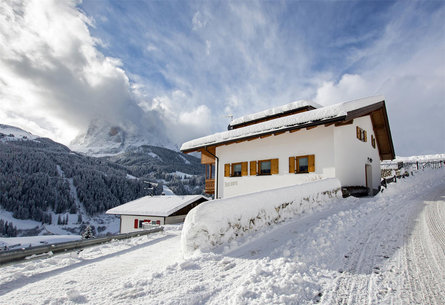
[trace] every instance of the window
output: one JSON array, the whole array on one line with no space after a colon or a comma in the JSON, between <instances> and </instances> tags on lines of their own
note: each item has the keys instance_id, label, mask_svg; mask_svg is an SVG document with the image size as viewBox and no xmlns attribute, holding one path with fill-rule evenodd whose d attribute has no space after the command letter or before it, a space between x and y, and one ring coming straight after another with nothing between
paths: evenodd
<instances>
[{"instance_id":1,"label":"window","mask_svg":"<svg viewBox=\"0 0 445 305\"><path fill-rule=\"evenodd\" d=\"M300 157L296 159L297 165L297 172L300 173L308 173L308 157Z\"/></svg>"},{"instance_id":2,"label":"window","mask_svg":"<svg viewBox=\"0 0 445 305\"><path fill-rule=\"evenodd\" d=\"M251 175L252 173L252 168L253 162L258 163L258 171L257 175L271 175L278 174L279 172L279 164L278 159L267 159L269 160L251 161Z\"/></svg>"},{"instance_id":3,"label":"window","mask_svg":"<svg viewBox=\"0 0 445 305\"><path fill-rule=\"evenodd\" d=\"M259 175L270 175L271 173L271 160L262 160L264 161L259 161Z\"/></svg>"},{"instance_id":4,"label":"window","mask_svg":"<svg viewBox=\"0 0 445 305\"><path fill-rule=\"evenodd\" d=\"M233 164L228 163L224 165L224 176L227 177L236 177L247 176L248 174L248 162L238 162L236 163L231 163Z\"/></svg>"},{"instance_id":5,"label":"window","mask_svg":"<svg viewBox=\"0 0 445 305\"><path fill-rule=\"evenodd\" d=\"M235 163L233 164L232 165L232 175L230 176L235 177L240 177L242 174L242 164L240 163Z\"/></svg>"},{"instance_id":6,"label":"window","mask_svg":"<svg viewBox=\"0 0 445 305\"><path fill-rule=\"evenodd\" d=\"M371 144L373 148L376 148L376 143L375 138L372 134L371 137Z\"/></svg>"},{"instance_id":7,"label":"window","mask_svg":"<svg viewBox=\"0 0 445 305\"><path fill-rule=\"evenodd\" d=\"M278 174L278 159L267 159L269 160L252 161L248 162L228 163L224 165L224 177L238 177L245 176L249 175L248 169L250 164L250 174L251 176L260 175L269 175Z\"/></svg>"},{"instance_id":8,"label":"window","mask_svg":"<svg viewBox=\"0 0 445 305\"><path fill-rule=\"evenodd\" d=\"M364 130L357 126L356 129L356 135L359 140L365 142L367 142L367 134L366 130Z\"/></svg>"},{"instance_id":9,"label":"window","mask_svg":"<svg viewBox=\"0 0 445 305\"><path fill-rule=\"evenodd\" d=\"M315 172L315 155L302 155L304 156L289 157L289 173L304 173Z\"/></svg>"},{"instance_id":10,"label":"window","mask_svg":"<svg viewBox=\"0 0 445 305\"><path fill-rule=\"evenodd\" d=\"M205 164L205 178L206 180L210 179L214 179L215 171L215 169L214 164Z\"/></svg>"}]
</instances>

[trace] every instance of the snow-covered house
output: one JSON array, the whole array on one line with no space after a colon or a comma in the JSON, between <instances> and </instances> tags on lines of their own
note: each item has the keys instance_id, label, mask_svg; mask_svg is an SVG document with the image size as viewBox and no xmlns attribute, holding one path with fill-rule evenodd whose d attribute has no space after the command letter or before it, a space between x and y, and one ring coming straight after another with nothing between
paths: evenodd
<instances>
[{"instance_id":1,"label":"snow-covered house","mask_svg":"<svg viewBox=\"0 0 445 305\"><path fill-rule=\"evenodd\" d=\"M215 198L225 198L270 189L298 184L325 178L336 177L341 183L343 190L363 189L373 193L380 187L380 160L394 159L395 155L386 109L384 96L376 96L323 107L312 102L300 101L249 115L233 120L226 131L203 137L184 143L181 148L184 153L201 152L201 163L206 165L206 193L215 195Z\"/></svg>"},{"instance_id":2,"label":"snow-covered house","mask_svg":"<svg viewBox=\"0 0 445 305\"><path fill-rule=\"evenodd\" d=\"M106 214L120 215L120 233L127 233L145 229L144 228L144 224L158 225L171 224L183 222L188 212L193 208L203 202L209 199L201 195L197 195L177 196L173 195L171 196L146 196L113 208L107 211Z\"/></svg>"}]
</instances>

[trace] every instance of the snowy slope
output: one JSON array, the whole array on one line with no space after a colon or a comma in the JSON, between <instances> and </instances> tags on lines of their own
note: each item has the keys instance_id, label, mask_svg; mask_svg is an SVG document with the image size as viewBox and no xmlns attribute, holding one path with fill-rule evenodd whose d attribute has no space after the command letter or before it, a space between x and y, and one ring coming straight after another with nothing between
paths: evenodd
<instances>
[{"instance_id":1,"label":"snowy slope","mask_svg":"<svg viewBox=\"0 0 445 305\"><path fill-rule=\"evenodd\" d=\"M34 140L38 138L38 137L32 134L17 127L12 126L8 125L0 124L0 141L4 141L25 140Z\"/></svg>"},{"instance_id":2,"label":"snowy slope","mask_svg":"<svg viewBox=\"0 0 445 305\"><path fill-rule=\"evenodd\" d=\"M180 227L171 226L166 228L165 232L123 241L118 241L86 249L79 253L73 252L2 267L0 282L0 304L9 304L233 304L443 304L445 293L443 282L445 274L445 168L416 173L411 177L401 180L373 198L355 198L341 199L319 211L294 218L256 233L250 234L207 253L197 253L189 259L183 259L180 249Z\"/></svg>"}]
</instances>

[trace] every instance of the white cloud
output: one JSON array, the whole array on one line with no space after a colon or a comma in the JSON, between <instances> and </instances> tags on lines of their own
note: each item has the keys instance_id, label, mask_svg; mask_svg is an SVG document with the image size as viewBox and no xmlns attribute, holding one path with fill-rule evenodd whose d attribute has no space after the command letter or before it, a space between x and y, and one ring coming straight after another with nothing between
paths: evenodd
<instances>
[{"instance_id":1,"label":"white cloud","mask_svg":"<svg viewBox=\"0 0 445 305\"><path fill-rule=\"evenodd\" d=\"M443 27L443 21L445 17L445 7L435 11L421 27L412 28L411 22L419 18L425 18L417 11L415 6L407 6L399 18L394 18L387 26L379 39L369 48L361 50L358 57L363 63L362 71L352 74L344 74L338 82L332 81L326 81L317 89L315 101L325 105L374 95L382 95L386 96L386 102L396 154L407 155L437 153L445 151L445 141L439 140L445 132L445 125L443 121L445 114L445 39L438 29ZM394 10L401 10L398 6Z\"/></svg>"},{"instance_id":2,"label":"white cloud","mask_svg":"<svg viewBox=\"0 0 445 305\"><path fill-rule=\"evenodd\" d=\"M352 100L363 97L372 96L374 92L372 84L369 83L359 75L344 74L338 83L336 85L333 81L324 82L322 86L317 89L316 96L314 100L318 103L322 105L328 105L333 104L344 101Z\"/></svg>"},{"instance_id":3,"label":"white cloud","mask_svg":"<svg viewBox=\"0 0 445 305\"><path fill-rule=\"evenodd\" d=\"M206 55L208 56L210 55L211 47L211 42L212 41L206 40Z\"/></svg>"},{"instance_id":4,"label":"white cloud","mask_svg":"<svg viewBox=\"0 0 445 305\"><path fill-rule=\"evenodd\" d=\"M96 46L99 41L91 36L88 27L92 22L76 8L74 1L17 1L0 3L3 13L0 17L0 61L2 68L0 79L0 96L2 100L2 116L7 124L15 125L33 131L38 124L40 133L67 144L79 129L85 128L91 119L99 116L108 121L115 122L122 121L134 105L131 99L129 80L119 59L107 57L98 51Z\"/></svg>"},{"instance_id":5,"label":"white cloud","mask_svg":"<svg viewBox=\"0 0 445 305\"><path fill-rule=\"evenodd\" d=\"M205 27L208 21L207 17L204 15L199 11L198 11L193 15L192 22L192 28L195 32L196 31Z\"/></svg>"},{"instance_id":6,"label":"white cloud","mask_svg":"<svg viewBox=\"0 0 445 305\"><path fill-rule=\"evenodd\" d=\"M132 21L118 9L108 17L109 10L96 13L97 25L76 7L77 2L45 1L1 2L0 31L0 97L2 101L0 117L4 122L52 135L57 140L66 139L97 116L112 122L132 122L144 132L151 129L164 132L178 144L185 140L226 129L229 113L236 117L300 99L314 99L323 105L378 94L385 94L396 148L408 152L410 143L420 148L419 139L426 139L422 132L433 130L445 132L435 116L443 115L444 52L443 21L445 17L443 5L434 10L419 10L416 4L394 3L379 21L387 23L382 32L374 28L359 37L345 33L337 39L318 34L330 29L335 18L315 22L305 27L309 21L303 11L309 7L283 3L275 7L261 1L216 3L184 4L184 13L167 16L160 24L156 4L151 3L152 18L147 18L145 12L131 15ZM91 27L100 26L101 17L120 23L102 37L110 46L90 34ZM106 47L112 55L125 53L126 44L132 47L121 60L103 55L97 47ZM442 143L433 139L438 133L431 132L430 150L445 150ZM139 47L145 57L133 57L133 49ZM119 38L120 49L110 37L115 35ZM94 32L98 34L109 30L109 20L106 27ZM287 13L289 7L298 8L292 16ZM422 122L422 129L418 123L406 124L406 117L411 122ZM329 41L318 41L319 36Z\"/></svg>"}]
</instances>

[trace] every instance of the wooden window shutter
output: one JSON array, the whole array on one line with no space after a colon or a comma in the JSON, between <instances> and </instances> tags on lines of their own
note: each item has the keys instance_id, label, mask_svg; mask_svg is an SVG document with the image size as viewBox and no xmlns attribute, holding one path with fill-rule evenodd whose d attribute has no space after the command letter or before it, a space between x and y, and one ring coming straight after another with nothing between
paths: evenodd
<instances>
[{"instance_id":1,"label":"wooden window shutter","mask_svg":"<svg viewBox=\"0 0 445 305\"><path fill-rule=\"evenodd\" d=\"M356 130L356 135L357 139L361 139L361 130L357 125Z\"/></svg>"},{"instance_id":2,"label":"wooden window shutter","mask_svg":"<svg viewBox=\"0 0 445 305\"><path fill-rule=\"evenodd\" d=\"M365 129L363 132L364 137L363 135L363 141L366 142L367 142L367 133Z\"/></svg>"},{"instance_id":3,"label":"wooden window shutter","mask_svg":"<svg viewBox=\"0 0 445 305\"><path fill-rule=\"evenodd\" d=\"M250 175L253 176L257 175L257 161L250 161Z\"/></svg>"},{"instance_id":4,"label":"wooden window shutter","mask_svg":"<svg viewBox=\"0 0 445 305\"><path fill-rule=\"evenodd\" d=\"M295 173L295 157L289 157L289 173Z\"/></svg>"},{"instance_id":5,"label":"wooden window shutter","mask_svg":"<svg viewBox=\"0 0 445 305\"><path fill-rule=\"evenodd\" d=\"M308 172L315 172L315 156L313 155L308 155Z\"/></svg>"},{"instance_id":6,"label":"wooden window shutter","mask_svg":"<svg viewBox=\"0 0 445 305\"><path fill-rule=\"evenodd\" d=\"M231 168L230 164L225 164L224 167L224 176L226 177L230 177L230 166Z\"/></svg>"},{"instance_id":7,"label":"wooden window shutter","mask_svg":"<svg viewBox=\"0 0 445 305\"><path fill-rule=\"evenodd\" d=\"M241 166L242 166L241 172L241 176L247 176L248 174L248 162L242 162Z\"/></svg>"},{"instance_id":8,"label":"wooden window shutter","mask_svg":"<svg viewBox=\"0 0 445 305\"><path fill-rule=\"evenodd\" d=\"M279 172L278 167L279 163L278 160L280 159L272 159L271 162L271 174L278 174Z\"/></svg>"}]
</instances>

